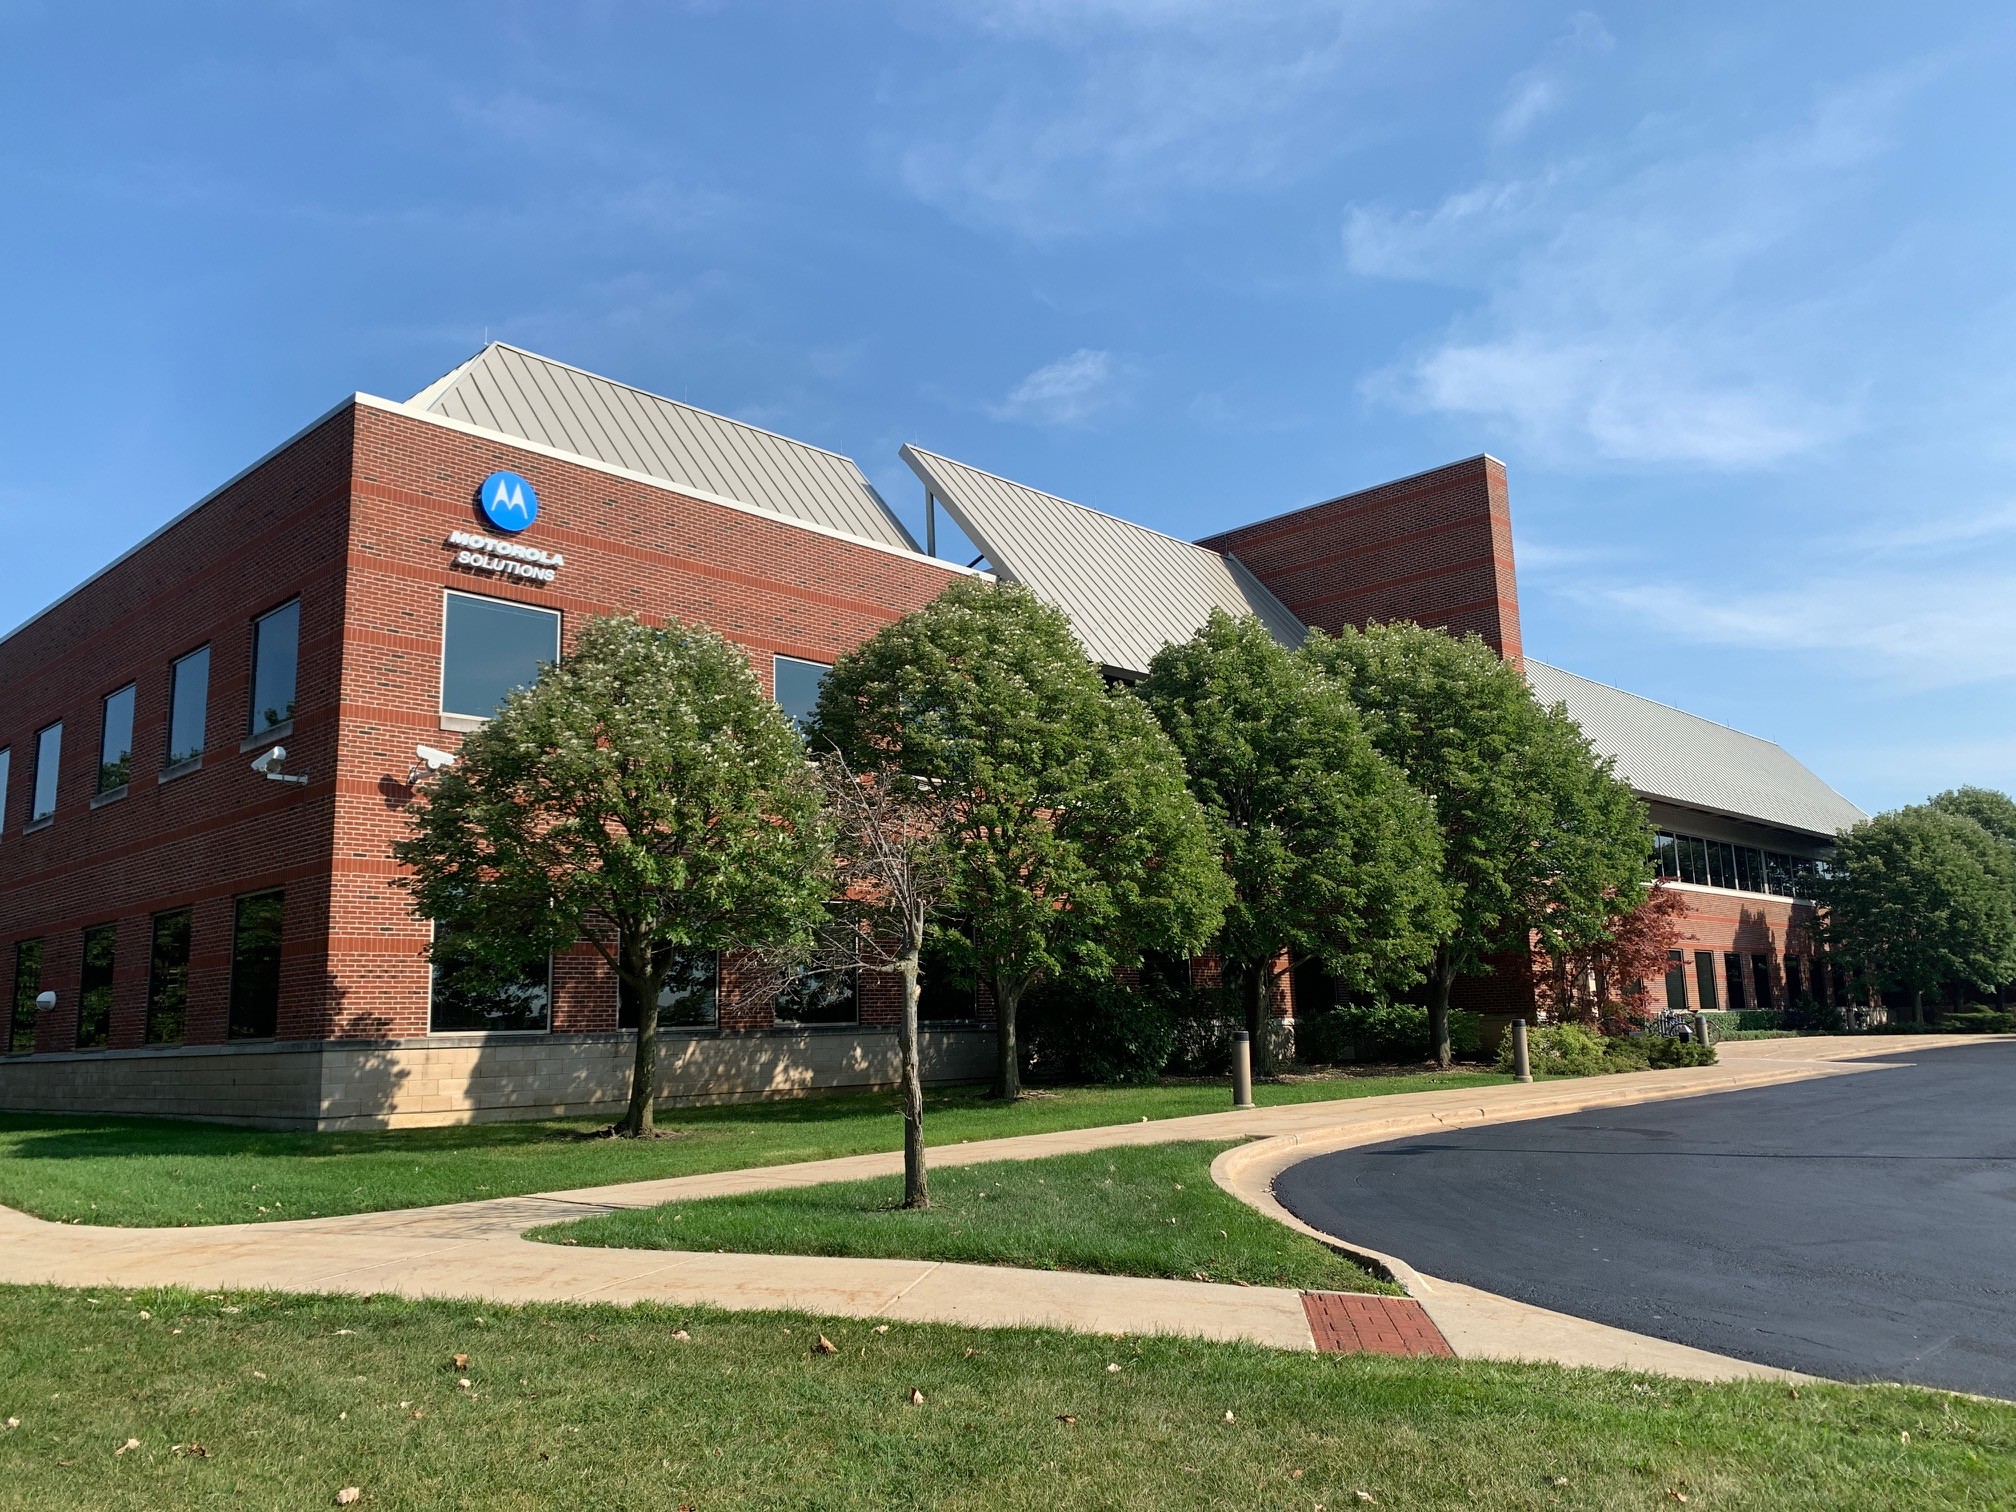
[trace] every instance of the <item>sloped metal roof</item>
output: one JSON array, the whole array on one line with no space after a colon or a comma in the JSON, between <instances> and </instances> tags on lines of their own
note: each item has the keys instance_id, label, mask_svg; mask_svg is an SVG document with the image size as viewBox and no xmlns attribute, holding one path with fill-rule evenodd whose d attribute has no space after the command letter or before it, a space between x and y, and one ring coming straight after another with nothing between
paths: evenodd
<instances>
[{"instance_id":1,"label":"sloped metal roof","mask_svg":"<svg viewBox=\"0 0 2016 1512\"><path fill-rule=\"evenodd\" d=\"M1599 753L1615 759L1617 775L1643 796L1827 837L1868 817L1777 744L1671 707L1528 659L1524 664L1530 685L1543 703L1563 703Z\"/></svg>"},{"instance_id":2,"label":"sloped metal roof","mask_svg":"<svg viewBox=\"0 0 2016 1512\"><path fill-rule=\"evenodd\" d=\"M1145 674L1150 658L1166 644L1186 640L1202 626L1214 606L1234 615L1253 614L1284 645L1300 645L1306 628L1245 566L1233 558L911 446L900 454L1002 578L1020 582L1067 615L1092 660L1117 672Z\"/></svg>"},{"instance_id":3,"label":"sloped metal roof","mask_svg":"<svg viewBox=\"0 0 2016 1512\"><path fill-rule=\"evenodd\" d=\"M916 544L850 458L634 388L503 343L493 343L407 401L410 407L654 477L694 493L745 505L914 553Z\"/></svg>"}]
</instances>

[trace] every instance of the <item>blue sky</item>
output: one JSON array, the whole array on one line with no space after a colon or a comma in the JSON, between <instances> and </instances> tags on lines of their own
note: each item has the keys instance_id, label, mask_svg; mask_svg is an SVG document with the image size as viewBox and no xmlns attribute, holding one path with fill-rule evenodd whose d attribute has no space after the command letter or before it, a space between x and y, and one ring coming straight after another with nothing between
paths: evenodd
<instances>
[{"instance_id":1,"label":"blue sky","mask_svg":"<svg viewBox=\"0 0 2016 1512\"><path fill-rule=\"evenodd\" d=\"M1529 652L1782 742L1868 809L1969 780L2016 789L2016 162L2015 19L1987 4L1606 6L1178 0L946 0L942 3L142 4L0 2L0 539L0 623L14 623L354 389L403 399L492 336L849 453L912 518L920 492L894 454L906 439L1176 533L1194 536L1487 449L1509 465Z\"/></svg>"}]
</instances>

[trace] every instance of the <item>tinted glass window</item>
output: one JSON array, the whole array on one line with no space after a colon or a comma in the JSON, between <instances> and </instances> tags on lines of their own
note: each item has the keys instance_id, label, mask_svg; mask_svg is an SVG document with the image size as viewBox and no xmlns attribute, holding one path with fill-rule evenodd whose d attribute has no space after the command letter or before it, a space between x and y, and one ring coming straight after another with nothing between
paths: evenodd
<instances>
[{"instance_id":1,"label":"tinted glass window","mask_svg":"<svg viewBox=\"0 0 2016 1512\"><path fill-rule=\"evenodd\" d=\"M1757 954L1752 956L1754 1000L1754 1005L1762 1010L1772 1008L1776 1002L1768 954Z\"/></svg>"},{"instance_id":2,"label":"tinted glass window","mask_svg":"<svg viewBox=\"0 0 2016 1512\"><path fill-rule=\"evenodd\" d=\"M255 735L293 719L295 710L300 603L296 600L273 610L255 622L252 691L248 730Z\"/></svg>"},{"instance_id":3,"label":"tinted glass window","mask_svg":"<svg viewBox=\"0 0 2016 1512\"><path fill-rule=\"evenodd\" d=\"M1728 994L1728 1006L1732 1011L1744 1009L1745 1003L1742 956L1731 951L1725 955L1725 971Z\"/></svg>"},{"instance_id":4,"label":"tinted glass window","mask_svg":"<svg viewBox=\"0 0 2016 1512\"><path fill-rule=\"evenodd\" d=\"M4 831L6 821L8 792L11 762L11 748L0 748L0 831Z\"/></svg>"},{"instance_id":5,"label":"tinted glass window","mask_svg":"<svg viewBox=\"0 0 2016 1512\"><path fill-rule=\"evenodd\" d=\"M1677 950L1668 952L1668 968L1664 979L1668 1011L1681 1012L1687 1011L1686 992L1686 978L1683 953Z\"/></svg>"},{"instance_id":6,"label":"tinted glass window","mask_svg":"<svg viewBox=\"0 0 2016 1512\"><path fill-rule=\"evenodd\" d=\"M1716 1011L1719 1007L1715 955L1705 952L1697 952L1695 960L1698 995L1697 1008L1706 1011Z\"/></svg>"},{"instance_id":7,"label":"tinted glass window","mask_svg":"<svg viewBox=\"0 0 2016 1512\"><path fill-rule=\"evenodd\" d=\"M271 1038L276 1034L280 992L281 934L285 896L278 891L238 899L235 913L230 988L228 1035L232 1039Z\"/></svg>"},{"instance_id":8,"label":"tinted glass window","mask_svg":"<svg viewBox=\"0 0 2016 1512\"><path fill-rule=\"evenodd\" d=\"M207 705L210 651L206 646L181 658L174 664L171 682L171 704L168 741L164 764L173 765L201 756L206 742Z\"/></svg>"},{"instance_id":9,"label":"tinted glass window","mask_svg":"<svg viewBox=\"0 0 2016 1512\"><path fill-rule=\"evenodd\" d=\"M437 956L433 969L430 1033L483 1031L540 1032L548 1027L550 998L550 962L543 958L525 963L514 971L502 971L456 952L453 933L437 927Z\"/></svg>"},{"instance_id":10,"label":"tinted glass window","mask_svg":"<svg viewBox=\"0 0 2016 1512\"><path fill-rule=\"evenodd\" d=\"M131 775L131 754L134 713L135 687L130 685L104 698L103 707L100 763L96 791L103 793L127 786Z\"/></svg>"},{"instance_id":11,"label":"tinted glass window","mask_svg":"<svg viewBox=\"0 0 2016 1512\"><path fill-rule=\"evenodd\" d=\"M854 969L809 973L789 978L775 1001L775 1018L781 1024L806 1025L851 1024L858 1022L858 982Z\"/></svg>"},{"instance_id":12,"label":"tinted glass window","mask_svg":"<svg viewBox=\"0 0 2016 1512\"><path fill-rule=\"evenodd\" d=\"M454 715L488 719L512 690L532 685L542 664L558 660L561 623L559 612L452 592L445 598L442 712Z\"/></svg>"},{"instance_id":13,"label":"tinted glass window","mask_svg":"<svg viewBox=\"0 0 2016 1512\"><path fill-rule=\"evenodd\" d=\"M919 1021L969 1021L978 1017L977 996L972 974L963 960L963 920L944 920L928 928L920 960Z\"/></svg>"},{"instance_id":14,"label":"tinted glass window","mask_svg":"<svg viewBox=\"0 0 2016 1512\"><path fill-rule=\"evenodd\" d=\"M802 728L807 726L813 717L823 680L831 669L828 665L778 655L772 663L776 703Z\"/></svg>"},{"instance_id":15,"label":"tinted glass window","mask_svg":"<svg viewBox=\"0 0 2016 1512\"><path fill-rule=\"evenodd\" d=\"M56 804L62 740L62 726L60 722L47 727L38 733L30 815L30 823L53 814Z\"/></svg>"},{"instance_id":16,"label":"tinted glass window","mask_svg":"<svg viewBox=\"0 0 2016 1512\"><path fill-rule=\"evenodd\" d=\"M156 916L153 923L149 971L146 1041L150 1044L176 1043L184 1037L192 916L187 909Z\"/></svg>"},{"instance_id":17,"label":"tinted glass window","mask_svg":"<svg viewBox=\"0 0 2016 1512\"><path fill-rule=\"evenodd\" d=\"M82 968L79 989L76 1043L78 1049L101 1048L108 1044L116 954L116 925L108 924L85 929L83 936Z\"/></svg>"},{"instance_id":18,"label":"tinted glass window","mask_svg":"<svg viewBox=\"0 0 2016 1512\"><path fill-rule=\"evenodd\" d=\"M1785 988L1786 1000L1788 1004L1796 1001L1805 995L1801 958L1789 955L1784 958Z\"/></svg>"},{"instance_id":19,"label":"tinted glass window","mask_svg":"<svg viewBox=\"0 0 2016 1512\"><path fill-rule=\"evenodd\" d=\"M35 1001L40 992L42 942L38 939L18 942L15 947L11 1026L7 1046L8 1053L31 1054L35 1048L37 1009Z\"/></svg>"},{"instance_id":20,"label":"tinted glass window","mask_svg":"<svg viewBox=\"0 0 2016 1512\"><path fill-rule=\"evenodd\" d=\"M718 1021L719 956L709 951L676 951L671 958L658 995L659 1023L661 1027L714 1027ZM627 991L619 994L619 1028L637 1028L640 1021L634 1001Z\"/></svg>"},{"instance_id":21,"label":"tinted glass window","mask_svg":"<svg viewBox=\"0 0 2016 1512\"><path fill-rule=\"evenodd\" d=\"M1677 852L1677 842L1674 836L1661 831L1655 838L1654 863L1656 875L1662 878L1677 880L1680 876Z\"/></svg>"}]
</instances>

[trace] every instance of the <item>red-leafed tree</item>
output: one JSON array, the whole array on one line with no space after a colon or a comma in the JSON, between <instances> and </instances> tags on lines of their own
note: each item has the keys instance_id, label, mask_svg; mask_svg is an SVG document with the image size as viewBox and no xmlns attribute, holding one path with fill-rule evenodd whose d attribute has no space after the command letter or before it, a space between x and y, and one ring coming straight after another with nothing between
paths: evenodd
<instances>
[{"instance_id":1,"label":"red-leafed tree","mask_svg":"<svg viewBox=\"0 0 2016 1512\"><path fill-rule=\"evenodd\" d=\"M1606 925L1606 937L1592 944L1557 954L1535 952L1535 994L1539 1005L1558 1019L1593 1024L1612 1034L1643 1024L1654 1013L1650 983L1661 978L1669 965L1669 953L1681 939L1686 898L1663 882L1656 882L1639 906L1612 915Z\"/></svg>"}]
</instances>

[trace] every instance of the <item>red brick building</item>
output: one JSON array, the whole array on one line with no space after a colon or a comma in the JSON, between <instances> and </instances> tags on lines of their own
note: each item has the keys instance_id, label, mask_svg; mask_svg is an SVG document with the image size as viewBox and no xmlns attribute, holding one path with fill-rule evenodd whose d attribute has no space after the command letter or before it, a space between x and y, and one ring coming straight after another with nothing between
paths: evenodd
<instances>
[{"instance_id":1,"label":"red brick building","mask_svg":"<svg viewBox=\"0 0 2016 1512\"><path fill-rule=\"evenodd\" d=\"M583 1111L627 1096L629 1049L613 977L592 951L567 952L506 1000L473 999L426 960L431 931L394 888L390 850L415 778L600 612L703 621L746 649L759 678L790 709L805 708L832 659L968 570L925 554L849 459L503 346L492 346L405 403L353 395L0 642L0 1107L172 1113L312 1128ZM1508 657L1522 655L1503 466L1483 457L1189 544L909 448L932 510L950 510L1001 576L1022 580L1070 614L1095 661L1126 675L1217 605L1256 614L1286 640L1310 625L1402 616L1479 632ZM1533 666L1542 694L1565 699L1679 839L1661 848L1698 901L1687 990L1785 995L1784 958L1802 956L1790 879L1856 811L1776 748L1681 714ZM893 1002L874 978L772 998L703 962L664 999L675 1018L661 1092L698 1100L894 1080ZM927 1034L927 1069L940 1080L984 1075L993 1036L958 1002L940 1003Z\"/></svg>"}]
</instances>

